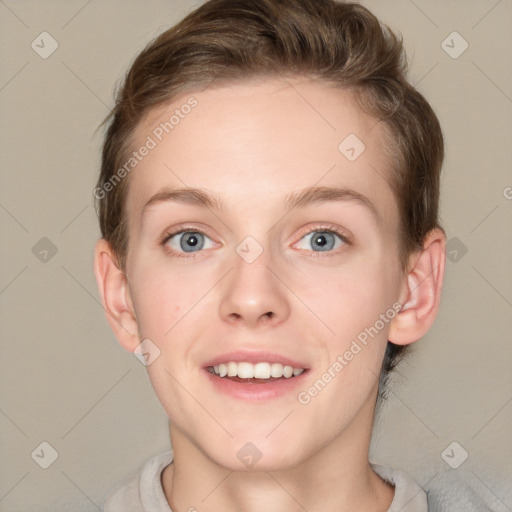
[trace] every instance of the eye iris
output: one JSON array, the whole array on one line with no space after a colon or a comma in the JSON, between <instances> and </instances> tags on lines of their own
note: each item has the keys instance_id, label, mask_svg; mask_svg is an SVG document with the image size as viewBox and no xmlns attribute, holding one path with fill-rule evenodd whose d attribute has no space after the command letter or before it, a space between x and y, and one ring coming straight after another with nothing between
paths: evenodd
<instances>
[{"instance_id":1,"label":"eye iris","mask_svg":"<svg viewBox=\"0 0 512 512\"><path fill-rule=\"evenodd\" d=\"M201 243L201 238L202 234L198 232L185 232L181 238L180 245L181 249L186 252L194 252L189 249L201 249L205 242ZM315 249L322 251L333 249L334 239L334 233L322 231L317 231L315 236L312 239L312 243Z\"/></svg>"},{"instance_id":2,"label":"eye iris","mask_svg":"<svg viewBox=\"0 0 512 512\"><path fill-rule=\"evenodd\" d=\"M320 250L326 250L326 247L330 244L325 239L330 237L332 240L334 237L332 233L326 232L317 232L318 234L313 237L312 240L313 242L313 246L317 245L318 246ZM332 249L332 245L331 247L327 247Z\"/></svg>"},{"instance_id":3,"label":"eye iris","mask_svg":"<svg viewBox=\"0 0 512 512\"><path fill-rule=\"evenodd\" d=\"M199 240L198 235L201 236L201 233L189 232L185 233L181 239L181 244L180 242L181 249L187 252L187 249L193 248L197 248L197 247L201 248L203 244L201 244ZM187 244L189 245L184 245Z\"/></svg>"}]
</instances>

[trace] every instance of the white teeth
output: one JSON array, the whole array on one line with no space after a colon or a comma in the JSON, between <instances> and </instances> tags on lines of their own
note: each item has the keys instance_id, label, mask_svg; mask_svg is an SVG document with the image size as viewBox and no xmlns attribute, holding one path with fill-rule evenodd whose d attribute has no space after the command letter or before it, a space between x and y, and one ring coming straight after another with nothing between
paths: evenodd
<instances>
[{"instance_id":1,"label":"white teeth","mask_svg":"<svg viewBox=\"0 0 512 512\"><path fill-rule=\"evenodd\" d=\"M254 367L254 377L260 379L266 379L270 378L270 364L268 363L257 363Z\"/></svg>"},{"instance_id":2,"label":"white teeth","mask_svg":"<svg viewBox=\"0 0 512 512\"><path fill-rule=\"evenodd\" d=\"M231 361L210 367L213 373L221 377L226 377L253 378L260 379L279 378L283 377L288 378L302 374L305 369L299 368L295 368L291 366L278 363L274 363L262 362L254 364L243 362L238 363Z\"/></svg>"},{"instance_id":3,"label":"white teeth","mask_svg":"<svg viewBox=\"0 0 512 512\"><path fill-rule=\"evenodd\" d=\"M284 366L283 370L283 374L285 377L286 378L290 378L293 374L293 367L289 366Z\"/></svg>"},{"instance_id":4,"label":"white teeth","mask_svg":"<svg viewBox=\"0 0 512 512\"><path fill-rule=\"evenodd\" d=\"M233 362L229 362L227 365L227 376L229 377L233 377L237 375L237 367L238 367L237 363Z\"/></svg>"},{"instance_id":5,"label":"white teeth","mask_svg":"<svg viewBox=\"0 0 512 512\"><path fill-rule=\"evenodd\" d=\"M240 362L242 363L238 363L237 376L241 378L253 378L254 376L254 365L244 362Z\"/></svg>"},{"instance_id":6,"label":"white teeth","mask_svg":"<svg viewBox=\"0 0 512 512\"><path fill-rule=\"evenodd\" d=\"M271 365L270 372L272 377L278 378L282 376L283 374L283 365L279 363L274 363Z\"/></svg>"}]
</instances>

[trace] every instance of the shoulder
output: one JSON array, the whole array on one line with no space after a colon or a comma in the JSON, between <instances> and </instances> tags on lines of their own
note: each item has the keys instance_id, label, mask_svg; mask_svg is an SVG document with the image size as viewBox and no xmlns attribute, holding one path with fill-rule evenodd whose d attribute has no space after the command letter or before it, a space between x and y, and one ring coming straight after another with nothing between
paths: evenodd
<instances>
[{"instance_id":1,"label":"shoulder","mask_svg":"<svg viewBox=\"0 0 512 512\"><path fill-rule=\"evenodd\" d=\"M432 479L428 486L428 502L433 512L449 512L453 510L462 510L466 512L505 512L511 509L504 504L507 500L505 488L510 488L507 483L503 482L503 489L498 490L498 482L493 482L493 474L484 474L482 479L472 471L459 469L451 469L438 474ZM507 495L512 497L512 491Z\"/></svg>"},{"instance_id":2,"label":"shoulder","mask_svg":"<svg viewBox=\"0 0 512 512\"><path fill-rule=\"evenodd\" d=\"M135 473L120 483L109 492L105 499L103 508L104 512L120 512L123 510L130 510L134 512L143 512L142 504L139 492L139 473Z\"/></svg>"},{"instance_id":3,"label":"shoulder","mask_svg":"<svg viewBox=\"0 0 512 512\"><path fill-rule=\"evenodd\" d=\"M162 489L160 477L164 468L172 462L173 458L172 450L155 456L150 459L135 473L126 478L112 489L105 498L103 506L103 512L126 512L128 509L131 512L166 512L170 511Z\"/></svg>"},{"instance_id":4,"label":"shoulder","mask_svg":"<svg viewBox=\"0 0 512 512\"><path fill-rule=\"evenodd\" d=\"M472 471L466 471L461 469L444 471L432 477L425 486L425 491L409 476L401 470L381 465L371 464L375 472L385 480L395 485L395 496L391 506L387 512L447 512L459 511L470 512L506 512L511 510L504 504L507 500L506 496L512 496L512 492L508 494L504 489L510 488L505 481L496 483L492 487L500 487L500 492L496 493L489 487ZM492 475L484 475L487 482L493 482Z\"/></svg>"},{"instance_id":5,"label":"shoulder","mask_svg":"<svg viewBox=\"0 0 512 512\"><path fill-rule=\"evenodd\" d=\"M408 475L399 469L377 464L371 464L372 469L383 479L392 484L395 488L395 492L393 500L390 507L387 512L428 512L427 503L427 496L423 489Z\"/></svg>"}]
</instances>

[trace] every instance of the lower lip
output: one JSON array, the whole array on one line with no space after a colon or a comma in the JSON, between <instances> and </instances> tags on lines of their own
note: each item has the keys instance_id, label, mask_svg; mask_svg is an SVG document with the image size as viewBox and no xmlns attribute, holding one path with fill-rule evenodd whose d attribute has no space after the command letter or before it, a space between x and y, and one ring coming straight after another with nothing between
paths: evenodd
<instances>
[{"instance_id":1,"label":"lower lip","mask_svg":"<svg viewBox=\"0 0 512 512\"><path fill-rule=\"evenodd\" d=\"M247 401L260 401L274 399L290 393L303 383L305 374L307 374L307 370L297 376L287 378L283 377L277 380L253 379L248 382L238 382L228 378L220 377L208 371L208 369L203 369L210 382L217 390L234 398Z\"/></svg>"}]
</instances>

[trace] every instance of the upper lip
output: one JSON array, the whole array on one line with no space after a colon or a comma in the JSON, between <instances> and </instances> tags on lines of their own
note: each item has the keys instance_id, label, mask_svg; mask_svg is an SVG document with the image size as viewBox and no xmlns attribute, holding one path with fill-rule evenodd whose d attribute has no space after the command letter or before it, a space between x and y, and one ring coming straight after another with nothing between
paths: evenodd
<instances>
[{"instance_id":1,"label":"upper lip","mask_svg":"<svg viewBox=\"0 0 512 512\"><path fill-rule=\"evenodd\" d=\"M240 351L240 350L222 354L206 362L205 368L223 363L234 362L246 362L254 364L261 362L275 363L279 363L297 368L308 369L308 366L304 363L298 361L287 356L273 352L261 351Z\"/></svg>"}]
</instances>

